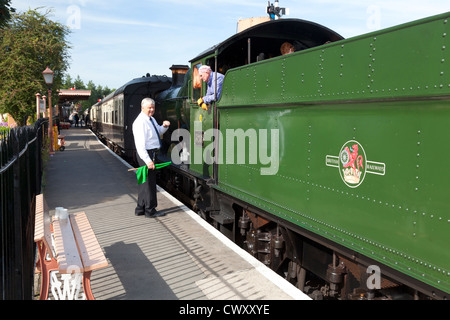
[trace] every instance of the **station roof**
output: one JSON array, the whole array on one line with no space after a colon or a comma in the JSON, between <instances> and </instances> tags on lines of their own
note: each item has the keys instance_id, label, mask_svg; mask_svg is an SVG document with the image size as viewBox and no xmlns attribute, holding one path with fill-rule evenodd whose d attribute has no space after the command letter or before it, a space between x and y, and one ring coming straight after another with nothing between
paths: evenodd
<instances>
[{"instance_id":1,"label":"station roof","mask_svg":"<svg viewBox=\"0 0 450 320\"><path fill-rule=\"evenodd\" d=\"M74 101L80 101L87 100L89 99L91 95L91 91L89 90L79 90L65 89L61 89L58 91L59 99L59 103L69 102Z\"/></svg>"}]
</instances>

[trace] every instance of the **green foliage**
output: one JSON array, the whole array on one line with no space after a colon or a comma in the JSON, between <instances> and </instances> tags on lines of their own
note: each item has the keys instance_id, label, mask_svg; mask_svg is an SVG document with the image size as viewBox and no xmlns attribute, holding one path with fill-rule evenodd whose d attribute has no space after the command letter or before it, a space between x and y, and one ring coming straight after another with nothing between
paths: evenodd
<instances>
[{"instance_id":1,"label":"green foliage","mask_svg":"<svg viewBox=\"0 0 450 320\"><path fill-rule=\"evenodd\" d=\"M10 129L9 127L1 126L0 127L0 138L3 139L4 139L4 134L7 134L8 133Z\"/></svg>"},{"instance_id":2,"label":"green foliage","mask_svg":"<svg viewBox=\"0 0 450 320\"><path fill-rule=\"evenodd\" d=\"M68 67L69 51L70 47L66 39L70 31L67 27L59 23L51 21L48 17L50 10L42 14L35 10L30 10L23 13L13 14L6 27L0 30L0 84L0 113L9 113L20 126L25 125L27 118L35 114L35 94L39 92L44 93L47 89L41 72L48 66L55 72L54 78L53 89L57 89L61 87L63 75ZM53 90L52 100L56 98L56 90Z\"/></svg>"},{"instance_id":3,"label":"green foliage","mask_svg":"<svg viewBox=\"0 0 450 320\"><path fill-rule=\"evenodd\" d=\"M10 6L10 0L0 0L0 29L4 27L10 19L11 17L11 13L15 13L15 9L11 7Z\"/></svg>"}]
</instances>

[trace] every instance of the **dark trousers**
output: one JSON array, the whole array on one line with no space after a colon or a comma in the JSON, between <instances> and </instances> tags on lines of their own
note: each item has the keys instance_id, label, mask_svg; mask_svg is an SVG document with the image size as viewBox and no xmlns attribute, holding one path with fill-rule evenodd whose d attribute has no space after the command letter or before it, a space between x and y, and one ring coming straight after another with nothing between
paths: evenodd
<instances>
[{"instance_id":1,"label":"dark trousers","mask_svg":"<svg viewBox=\"0 0 450 320\"><path fill-rule=\"evenodd\" d=\"M135 210L135 214L151 214L155 211L157 206L156 183L156 175L155 170L148 169L148 177L146 182L138 185L138 199L137 206ZM156 150L147 150L148 154L154 163L156 159ZM137 158L139 166L147 166L138 156Z\"/></svg>"}]
</instances>

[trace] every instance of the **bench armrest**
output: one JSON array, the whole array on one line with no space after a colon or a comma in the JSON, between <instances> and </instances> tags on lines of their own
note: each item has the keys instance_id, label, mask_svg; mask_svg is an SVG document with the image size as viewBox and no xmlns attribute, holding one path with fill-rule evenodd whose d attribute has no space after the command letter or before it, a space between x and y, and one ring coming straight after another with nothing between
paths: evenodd
<instances>
[{"instance_id":1,"label":"bench armrest","mask_svg":"<svg viewBox=\"0 0 450 320\"><path fill-rule=\"evenodd\" d=\"M47 249L47 253L49 254L50 258L54 258L54 255L51 236L51 225L50 218L43 195L44 194L40 194L36 196L35 222L34 238L34 242L38 243L42 241Z\"/></svg>"}]
</instances>

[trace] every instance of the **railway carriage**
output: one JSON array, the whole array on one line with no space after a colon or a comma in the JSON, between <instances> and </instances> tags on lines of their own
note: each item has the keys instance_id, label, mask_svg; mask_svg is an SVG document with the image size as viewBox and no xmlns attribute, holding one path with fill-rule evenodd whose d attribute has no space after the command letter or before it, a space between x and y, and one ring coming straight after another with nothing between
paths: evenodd
<instances>
[{"instance_id":1,"label":"railway carriage","mask_svg":"<svg viewBox=\"0 0 450 320\"><path fill-rule=\"evenodd\" d=\"M173 160L173 165L158 171L159 184L191 204L199 214L260 260L316 299L336 298L341 299L447 299L450 291L450 253L448 249L450 222L448 194L450 174L438 161L450 155L446 142L450 135L446 125L450 118L449 38L450 12L432 17L348 39L320 25L299 19L281 19L260 24L243 31L204 52L190 61L190 68L173 68L174 75L183 74L172 86L156 95L160 120L169 119L172 125L165 137L163 149L159 156L161 161ZM225 75L220 99L204 110L195 103L206 91L205 85L198 85L197 68L205 63ZM280 56L279 48L286 40L296 47L296 53Z\"/></svg>"},{"instance_id":2,"label":"railway carriage","mask_svg":"<svg viewBox=\"0 0 450 320\"><path fill-rule=\"evenodd\" d=\"M164 76L160 76L148 74L140 78L133 79L114 91L90 108L90 114L93 130L105 144L117 153L127 159L131 161L135 160L135 148L132 131L132 124L135 119L141 110L141 102L143 98L148 97L154 98L160 92L169 88L172 82L171 78Z\"/></svg>"}]
</instances>

